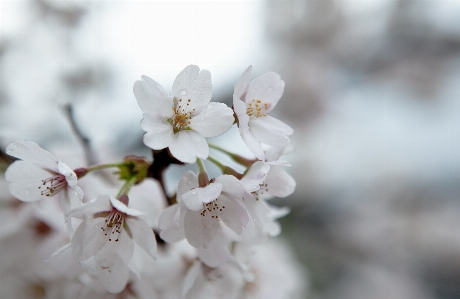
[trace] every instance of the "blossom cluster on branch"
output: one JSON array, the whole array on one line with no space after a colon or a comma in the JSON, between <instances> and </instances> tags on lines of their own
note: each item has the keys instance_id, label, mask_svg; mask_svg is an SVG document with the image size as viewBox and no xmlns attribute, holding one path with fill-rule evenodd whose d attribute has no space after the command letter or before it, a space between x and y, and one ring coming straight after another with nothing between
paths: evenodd
<instances>
[{"instance_id":1,"label":"blossom cluster on branch","mask_svg":"<svg viewBox=\"0 0 460 299\"><path fill-rule=\"evenodd\" d=\"M239 81L235 84L232 107L211 100L212 94L211 73L194 65L189 65L176 77L170 94L156 81L146 76L133 84L134 95L144 115L140 125L145 132L143 143L152 150L153 160L135 156L126 156L123 161L73 169L31 141L17 141L7 147L6 154L18 159L6 169L5 177L12 195L23 202L58 202L58 209L50 209L45 203L39 209L50 218L60 214L68 241L47 259L47 263L67 282L65 291L74 294L73 298L105 298L106 292L130 298L289 298L296 287L280 261L258 261L256 256L266 244L267 238L277 236L281 230L277 220L289 212L287 207L277 207L266 201L273 197L286 197L294 191L296 181L282 168L290 164L280 158L289 146L292 128L268 114L275 108L284 91L284 83L276 73L267 73L251 81L251 67L247 68ZM81 183L93 172L113 167L122 183L117 195L99 187L96 198L86 198L86 190ZM238 127L240 136L255 158L249 159L208 142L206 138L225 134L235 123ZM165 170L172 165L196 164L198 171L186 171L178 181L176 194L168 197L163 179ZM229 157L245 170L241 173L210 155L210 147ZM163 194L159 196L147 190L140 198L135 191L153 179ZM205 168L204 159L217 166L223 174L211 178ZM266 269L282 274L275 282L263 281ZM283 258L275 252L265 251L266 255L275 260ZM85 292L75 290L75 284L88 286ZM273 263L278 269L267 267L265 263ZM136 206L135 201L145 201Z\"/></svg>"}]
</instances>

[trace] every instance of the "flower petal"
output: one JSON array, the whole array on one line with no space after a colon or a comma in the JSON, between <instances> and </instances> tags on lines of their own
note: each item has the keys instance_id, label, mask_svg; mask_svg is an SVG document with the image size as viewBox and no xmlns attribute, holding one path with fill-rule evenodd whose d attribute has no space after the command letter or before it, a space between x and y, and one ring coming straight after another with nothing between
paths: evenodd
<instances>
[{"instance_id":1,"label":"flower petal","mask_svg":"<svg viewBox=\"0 0 460 299\"><path fill-rule=\"evenodd\" d=\"M206 139L199 133L195 131L191 130L183 130L185 131L180 131L174 135L172 142L169 147L171 153L174 157L182 162L187 163L195 163L197 157L202 159L206 159L209 154L209 148Z\"/></svg>"},{"instance_id":2,"label":"flower petal","mask_svg":"<svg viewBox=\"0 0 460 299\"><path fill-rule=\"evenodd\" d=\"M133 91L136 98L140 107L144 113L156 113L166 118L167 119L173 117L173 103L170 97L162 86L154 80L146 76L142 76L142 81L136 81L134 84Z\"/></svg>"},{"instance_id":3,"label":"flower petal","mask_svg":"<svg viewBox=\"0 0 460 299\"><path fill-rule=\"evenodd\" d=\"M191 100L188 105L186 111L191 111L195 108L198 112L210 102L212 93L211 75L209 71L203 69L201 72L199 67L195 65L189 65L179 73L174 82L172 89L172 96L178 99Z\"/></svg>"},{"instance_id":4,"label":"flower petal","mask_svg":"<svg viewBox=\"0 0 460 299\"><path fill-rule=\"evenodd\" d=\"M205 137L212 137L220 135L224 133L231 127L234 122L233 110L226 105L222 103L213 103L208 104L205 109L191 119L190 126L193 130L197 131Z\"/></svg>"},{"instance_id":5,"label":"flower petal","mask_svg":"<svg viewBox=\"0 0 460 299\"><path fill-rule=\"evenodd\" d=\"M216 184L217 182L222 184L222 192L226 192L241 197L246 191L245 187L242 184L237 178L232 175L221 175L215 179Z\"/></svg>"},{"instance_id":6,"label":"flower petal","mask_svg":"<svg viewBox=\"0 0 460 299\"><path fill-rule=\"evenodd\" d=\"M203 263L210 267L216 267L226 263L230 260L231 254L229 250L229 246L228 241L225 237L218 233L213 240L209 245L208 248L197 248L198 257Z\"/></svg>"},{"instance_id":7,"label":"flower petal","mask_svg":"<svg viewBox=\"0 0 460 299\"><path fill-rule=\"evenodd\" d=\"M209 203L217 198L220 194L222 190L222 184L218 183L212 183L202 188L197 188L193 189L186 193L182 195L182 200L187 207L191 210L196 211L203 209L203 204Z\"/></svg>"},{"instance_id":8,"label":"flower petal","mask_svg":"<svg viewBox=\"0 0 460 299\"><path fill-rule=\"evenodd\" d=\"M7 146L6 153L9 155L25 161L35 163L43 167L53 171L57 173L57 164L58 160L50 153L39 146L35 143L30 141L17 141Z\"/></svg>"},{"instance_id":9,"label":"flower petal","mask_svg":"<svg viewBox=\"0 0 460 299\"><path fill-rule=\"evenodd\" d=\"M231 194L227 193L222 193L218 200L225 208L220 212L219 217L225 224L237 234L241 234L244 226L246 226L249 220L247 209L241 204L242 199Z\"/></svg>"},{"instance_id":10,"label":"flower petal","mask_svg":"<svg viewBox=\"0 0 460 299\"><path fill-rule=\"evenodd\" d=\"M184 234L183 225L177 226L174 219L176 215L179 211L179 204L175 204L165 209L164 209L159 218L158 224L160 229L160 237L167 242L170 243L178 242L184 238Z\"/></svg>"},{"instance_id":11,"label":"flower petal","mask_svg":"<svg viewBox=\"0 0 460 299\"><path fill-rule=\"evenodd\" d=\"M16 161L8 167L5 173L5 178L8 183L9 181L9 189L12 195L18 199L27 202L36 201L47 197L42 195L38 187L42 185L42 180L46 179L54 175L48 171L40 168L35 164L31 162L21 161Z\"/></svg>"},{"instance_id":12,"label":"flower petal","mask_svg":"<svg viewBox=\"0 0 460 299\"><path fill-rule=\"evenodd\" d=\"M295 189L296 185L294 178L285 171L281 166L272 165L270 171L267 175L265 182L268 186L269 190L268 191L270 195L283 198L293 193Z\"/></svg>"},{"instance_id":13,"label":"flower petal","mask_svg":"<svg viewBox=\"0 0 460 299\"><path fill-rule=\"evenodd\" d=\"M146 222L136 217L127 217L125 221L126 221L128 227L131 233L132 239L150 256L154 259L157 251L157 246L155 236L152 230Z\"/></svg>"},{"instance_id":14,"label":"flower petal","mask_svg":"<svg viewBox=\"0 0 460 299\"><path fill-rule=\"evenodd\" d=\"M173 128L171 124L164 118L158 114L154 113L146 113L141 123L142 128L146 133L143 138L144 144L153 149L162 149L168 147L171 142L173 135Z\"/></svg>"},{"instance_id":15,"label":"flower petal","mask_svg":"<svg viewBox=\"0 0 460 299\"><path fill-rule=\"evenodd\" d=\"M77 186L77 177L74 171L59 159L58 162L58 169L59 173L65 176L66 180L68 185L73 188Z\"/></svg>"},{"instance_id":16,"label":"flower petal","mask_svg":"<svg viewBox=\"0 0 460 299\"><path fill-rule=\"evenodd\" d=\"M216 234L219 223L217 219L209 219L209 217L204 217L198 212L189 210L185 213L184 224L184 230L185 236L190 245L196 248L202 247L206 248L212 240Z\"/></svg>"},{"instance_id":17,"label":"flower petal","mask_svg":"<svg viewBox=\"0 0 460 299\"><path fill-rule=\"evenodd\" d=\"M106 195L99 195L98 197L78 207L71 210L68 216L80 219L91 218L94 214L102 212L108 212L112 210L112 205L110 201L110 196Z\"/></svg>"},{"instance_id":18,"label":"flower petal","mask_svg":"<svg viewBox=\"0 0 460 299\"><path fill-rule=\"evenodd\" d=\"M238 125L241 137L246 145L253 154L260 160L264 160L265 158L263 150L261 144L251 133L249 127L249 117L246 113L246 105L240 100L235 100L234 98L233 106L236 114L238 118Z\"/></svg>"},{"instance_id":19,"label":"flower petal","mask_svg":"<svg viewBox=\"0 0 460 299\"><path fill-rule=\"evenodd\" d=\"M242 183L246 190L246 192L250 193L258 190L265 179L270 169L270 165L264 162L260 161L259 161L255 163L254 163L248 170L244 176L240 181Z\"/></svg>"},{"instance_id":20,"label":"flower petal","mask_svg":"<svg viewBox=\"0 0 460 299\"><path fill-rule=\"evenodd\" d=\"M249 123L250 133L260 142L269 145L278 147L288 145L291 139L288 136L292 135L293 129L289 126L275 118L269 115L255 119L251 119Z\"/></svg>"},{"instance_id":21,"label":"flower petal","mask_svg":"<svg viewBox=\"0 0 460 299\"><path fill-rule=\"evenodd\" d=\"M183 175L179 181L178 185L178 189L176 195L176 200L179 204L182 200L182 195L194 188L198 188L199 187L197 175L192 171L189 170Z\"/></svg>"},{"instance_id":22,"label":"flower petal","mask_svg":"<svg viewBox=\"0 0 460 299\"><path fill-rule=\"evenodd\" d=\"M119 293L124 290L127 284L129 277L129 269L128 265L124 262L122 258L120 257L108 246L102 250L96 255L94 260L97 265L97 277L99 281L106 290L111 293Z\"/></svg>"},{"instance_id":23,"label":"flower petal","mask_svg":"<svg viewBox=\"0 0 460 299\"><path fill-rule=\"evenodd\" d=\"M113 207L119 211L128 215L133 216L145 216L145 214L139 211L132 209L129 208L123 203L117 199L113 198L115 197L110 197L110 201Z\"/></svg>"},{"instance_id":24,"label":"flower petal","mask_svg":"<svg viewBox=\"0 0 460 299\"><path fill-rule=\"evenodd\" d=\"M71 242L72 252L74 259L78 261L82 261L87 259L95 255L104 245L108 243L108 238L105 234L101 227L103 227L105 223L105 218L101 217L97 217L99 218L86 219L80 224L72 238Z\"/></svg>"},{"instance_id":25,"label":"flower petal","mask_svg":"<svg viewBox=\"0 0 460 299\"><path fill-rule=\"evenodd\" d=\"M244 101L244 97L243 96L246 92L249 85L250 80L251 76L252 66L250 65L243 73L241 77L235 85L234 88L234 92L233 97L235 101L235 99Z\"/></svg>"},{"instance_id":26,"label":"flower petal","mask_svg":"<svg viewBox=\"0 0 460 299\"><path fill-rule=\"evenodd\" d=\"M246 96L246 103L247 103L255 99L256 100L258 99L262 101L262 104L267 104L268 106L264 112L267 113L271 111L276 105L283 94L285 84L283 80L281 80L279 74L273 72L269 72L255 79L250 82Z\"/></svg>"}]
</instances>

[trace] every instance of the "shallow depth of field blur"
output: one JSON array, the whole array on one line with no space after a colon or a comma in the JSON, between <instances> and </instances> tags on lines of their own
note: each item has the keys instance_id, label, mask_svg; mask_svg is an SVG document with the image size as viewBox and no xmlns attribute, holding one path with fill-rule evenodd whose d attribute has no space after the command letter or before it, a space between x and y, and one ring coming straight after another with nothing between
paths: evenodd
<instances>
[{"instance_id":1,"label":"shallow depth of field blur","mask_svg":"<svg viewBox=\"0 0 460 299\"><path fill-rule=\"evenodd\" d=\"M143 74L153 78L169 91L175 77L186 65L195 64L211 72L214 90L213 99L231 105L233 86L248 65L253 65L253 78L269 71L278 72L286 83L285 93L273 114L294 128L293 143L296 151L284 157L292 166L288 170L297 181L297 190L288 198L274 201L278 205L289 205L293 211L281 221L284 230L279 238L289 244L304 274L308 298L328 299L385 298L405 299L460 298L460 1L358 1L346 0L290 1L85 1L0 1L0 144L1 198L11 197L2 173L10 159L4 154L5 146L16 140L31 140L60 157L69 157L74 168L98 162L118 161L128 154L152 156L142 142L141 111L132 92L133 83ZM80 132L90 140L90 150L85 153L64 109L70 105ZM177 178L171 170L169 185L172 191ZM235 145L230 142L222 145L230 150Z\"/></svg>"}]
</instances>

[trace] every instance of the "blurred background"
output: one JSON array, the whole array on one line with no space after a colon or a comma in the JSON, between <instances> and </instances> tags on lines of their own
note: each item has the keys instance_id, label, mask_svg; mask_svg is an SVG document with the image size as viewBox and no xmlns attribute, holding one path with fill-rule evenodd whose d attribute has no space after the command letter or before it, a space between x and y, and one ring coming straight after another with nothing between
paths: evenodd
<instances>
[{"instance_id":1,"label":"blurred background","mask_svg":"<svg viewBox=\"0 0 460 299\"><path fill-rule=\"evenodd\" d=\"M3 150L14 140L33 140L56 155L71 157L70 166L116 161L128 154L151 156L141 141L143 133L139 125L142 115L132 92L133 83L143 74L153 78L169 91L175 77L186 65L195 64L211 72L213 79L213 99L231 105L233 86L248 65L253 65L253 78L269 71L278 72L286 83L285 94L273 114L294 128L293 143L296 151L285 157L292 165L288 170L297 181L297 189L291 197L273 201L279 206L291 206L292 212L281 220L283 232L280 238L288 242L305 276L306 297L320 299L393 298L397 299L460 298L460 84L460 1L375 0L261 1L16 1L0 0L0 141L2 172L9 161ZM69 120L69 114L91 146L85 151ZM0 197L11 197L2 183Z\"/></svg>"}]
</instances>

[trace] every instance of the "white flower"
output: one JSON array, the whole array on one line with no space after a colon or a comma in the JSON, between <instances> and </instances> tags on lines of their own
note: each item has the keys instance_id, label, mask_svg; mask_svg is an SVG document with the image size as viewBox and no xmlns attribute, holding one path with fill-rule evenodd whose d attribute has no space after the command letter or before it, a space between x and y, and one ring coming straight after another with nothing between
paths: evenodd
<instances>
[{"instance_id":1,"label":"white flower","mask_svg":"<svg viewBox=\"0 0 460 299\"><path fill-rule=\"evenodd\" d=\"M255 243L259 243L264 240L267 236L277 236L281 231L280 225L275 220L286 215L290 212L289 207L284 207L280 208L275 206L270 205L264 200L273 197L285 197L289 195L294 191L296 183L293 178L278 165L269 165L269 163L260 161L255 163L250 167L241 181L247 192L243 197L245 205L251 217L251 221L246 234L249 241Z\"/></svg>"},{"instance_id":2,"label":"white flower","mask_svg":"<svg viewBox=\"0 0 460 299\"><path fill-rule=\"evenodd\" d=\"M262 144L275 147L285 147L290 141L290 137L293 133L292 128L268 114L276 105L283 94L285 85L278 74L273 72L267 73L251 81L250 80L252 67L249 66L234 87L233 102L234 111L238 119L238 125L242 139L253 153L259 160L265 160L265 156L262 148Z\"/></svg>"},{"instance_id":3,"label":"white flower","mask_svg":"<svg viewBox=\"0 0 460 299\"><path fill-rule=\"evenodd\" d=\"M72 208L80 204L83 197L83 191L77 184L77 176L73 170L60 160L56 159L53 155L39 147L36 143L28 141L16 141L8 146L6 149L7 154L22 160L23 161L16 161L9 166L5 174L5 178L9 184L9 189L13 196L22 201L29 202L52 196L59 194L65 214Z\"/></svg>"},{"instance_id":4,"label":"white flower","mask_svg":"<svg viewBox=\"0 0 460 299\"><path fill-rule=\"evenodd\" d=\"M168 95L164 88L154 80L146 76L142 76L142 81L135 81L133 90L138 103L145 115L140 125L146 133L144 137L144 144L153 149L162 149L168 147L172 155L179 160L186 163L194 163L197 157L204 159L208 158L209 150L205 137L213 137L224 133L230 128L234 121L232 109L221 103L210 103L212 93L211 74L206 70L200 70L198 66L189 65L177 76L172 88L172 96Z\"/></svg>"},{"instance_id":5,"label":"white flower","mask_svg":"<svg viewBox=\"0 0 460 299\"><path fill-rule=\"evenodd\" d=\"M235 177L230 175L223 175L216 178L207 186L200 188L198 182L198 178L193 172L189 171L183 176L179 182L177 197L178 204L173 205L164 210L159 219L160 235L163 239L169 242L175 242L185 237L192 246L198 248L202 247L207 248L210 243L215 237L220 225L221 220L228 227L236 233L240 235L249 220L247 210L243 203L242 199L245 189Z\"/></svg>"},{"instance_id":6,"label":"white flower","mask_svg":"<svg viewBox=\"0 0 460 299\"><path fill-rule=\"evenodd\" d=\"M156 241L152 230L146 222L141 219L142 213L127 207L127 196L122 196L121 201L106 195L100 195L95 199L70 212L69 216L84 220L77 229L71 241L72 254L75 260L79 261L84 268L92 274L97 275L100 282L109 292L117 293L124 289L128 280L130 271L129 265L133 256L134 248L134 240L150 257L155 258L156 250Z\"/></svg>"}]
</instances>

